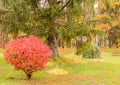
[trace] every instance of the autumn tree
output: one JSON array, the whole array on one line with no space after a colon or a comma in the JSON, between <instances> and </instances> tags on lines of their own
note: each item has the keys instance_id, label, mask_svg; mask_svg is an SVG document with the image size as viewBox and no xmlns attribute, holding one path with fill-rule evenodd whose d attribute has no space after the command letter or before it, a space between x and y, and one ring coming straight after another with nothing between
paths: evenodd
<instances>
[{"instance_id":1,"label":"autumn tree","mask_svg":"<svg viewBox=\"0 0 120 85\"><path fill-rule=\"evenodd\" d=\"M120 24L119 18L120 16L119 17L120 9L119 11L120 7L120 2L115 0L109 0L111 1L107 0L102 0L98 2L99 6L98 8L99 12L99 13L100 14L96 15L95 20L97 21L96 28L96 29L101 30L103 31L105 35L104 34L104 39L103 39L104 41L108 40L109 42L109 47L113 46L114 45L118 46L117 45L117 40L120 36L119 33L120 33L119 29L120 30L119 26Z\"/></svg>"},{"instance_id":2,"label":"autumn tree","mask_svg":"<svg viewBox=\"0 0 120 85\"><path fill-rule=\"evenodd\" d=\"M95 0L9 0L9 2L5 3L5 4L9 10L5 15L4 20L3 18L4 31L7 31L16 38L18 37L21 32L26 33L26 35L35 35L39 37L45 37L47 43L51 48L53 52L53 56L56 57L60 56L59 55L57 48L58 38L60 38L65 42L67 42L67 44L74 38L77 43L77 48L83 48L78 46L83 42L81 38L86 37L88 42L91 42L91 35L95 32L93 28L92 17L93 19L94 13L94 7L93 7ZM63 18L64 15L64 20Z\"/></svg>"}]
</instances>

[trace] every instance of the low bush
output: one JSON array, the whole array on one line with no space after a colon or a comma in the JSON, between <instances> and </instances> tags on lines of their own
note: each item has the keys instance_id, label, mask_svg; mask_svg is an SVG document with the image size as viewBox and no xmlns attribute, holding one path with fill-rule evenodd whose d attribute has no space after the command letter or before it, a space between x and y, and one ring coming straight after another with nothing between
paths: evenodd
<instances>
[{"instance_id":1,"label":"low bush","mask_svg":"<svg viewBox=\"0 0 120 85\"><path fill-rule=\"evenodd\" d=\"M83 54L83 58L100 58L101 53L99 47L95 45L93 45L89 46L85 51L84 49L82 56Z\"/></svg>"}]
</instances>

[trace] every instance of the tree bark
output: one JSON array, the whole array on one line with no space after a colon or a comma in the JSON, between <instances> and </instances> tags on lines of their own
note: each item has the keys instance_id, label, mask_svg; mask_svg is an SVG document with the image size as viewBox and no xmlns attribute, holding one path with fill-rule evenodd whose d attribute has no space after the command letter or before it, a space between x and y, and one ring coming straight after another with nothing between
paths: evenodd
<instances>
[{"instance_id":1,"label":"tree bark","mask_svg":"<svg viewBox=\"0 0 120 85\"><path fill-rule=\"evenodd\" d=\"M52 56L55 57L60 57L59 54L56 43L55 41L54 43L55 39L53 42L52 41L50 46L53 53Z\"/></svg>"},{"instance_id":2,"label":"tree bark","mask_svg":"<svg viewBox=\"0 0 120 85\"><path fill-rule=\"evenodd\" d=\"M57 43L57 36L56 38L54 31L56 30L53 29L51 33L50 31L48 37L47 42L48 40L48 45L49 45L52 51L53 52L52 57L59 57L59 53L57 47L58 46ZM53 35L53 33L54 33L54 34Z\"/></svg>"},{"instance_id":3,"label":"tree bark","mask_svg":"<svg viewBox=\"0 0 120 85\"><path fill-rule=\"evenodd\" d=\"M49 10L50 12L47 17L48 17L49 23L50 23L48 27L49 27L48 34L48 39L47 37L48 44L50 47L52 51L53 52L52 57L59 57L59 53L57 48L58 44L57 46L58 42L58 39L57 41L58 35L55 19L56 21L56 17L52 15L54 15L54 13L52 13L52 9L51 6L54 6L56 2L56 0L48 0L49 6L50 4L50 9Z\"/></svg>"}]
</instances>

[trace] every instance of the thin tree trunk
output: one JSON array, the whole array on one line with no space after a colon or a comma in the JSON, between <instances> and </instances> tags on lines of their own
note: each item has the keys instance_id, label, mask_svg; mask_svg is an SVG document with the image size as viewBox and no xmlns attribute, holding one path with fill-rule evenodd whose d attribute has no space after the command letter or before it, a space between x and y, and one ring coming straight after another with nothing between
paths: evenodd
<instances>
[{"instance_id":1,"label":"thin tree trunk","mask_svg":"<svg viewBox=\"0 0 120 85\"><path fill-rule=\"evenodd\" d=\"M9 39L8 38L8 32L3 32L2 30L2 26L0 24L0 47L3 48L4 48L6 43L7 43Z\"/></svg>"},{"instance_id":2,"label":"thin tree trunk","mask_svg":"<svg viewBox=\"0 0 120 85\"><path fill-rule=\"evenodd\" d=\"M33 76L31 74L26 74L28 79L29 79Z\"/></svg>"}]
</instances>

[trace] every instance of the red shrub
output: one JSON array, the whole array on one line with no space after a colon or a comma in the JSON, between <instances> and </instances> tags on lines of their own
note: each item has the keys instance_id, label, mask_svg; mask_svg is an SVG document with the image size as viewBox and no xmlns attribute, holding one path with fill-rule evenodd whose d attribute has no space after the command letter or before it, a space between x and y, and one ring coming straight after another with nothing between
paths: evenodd
<instances>
[{"instance_id":1,"label":"red shrub","mask_svg":"<svg viewBox=\"0 0 120 85\"><path fill-rule=\"evenodd\" d=\"M48 61L48 58L51 56L52 52L47 45L46 45L38 38L34 36L28 36L30 37L26 37L18 39L11 41L6 45L5 50L5 58L7 62L15 66L15 68L19 69L24 71L28 77L29 79L32 75L32 73L40 70L44 69L45 65Z\"/></svg>"}]
</instances>

